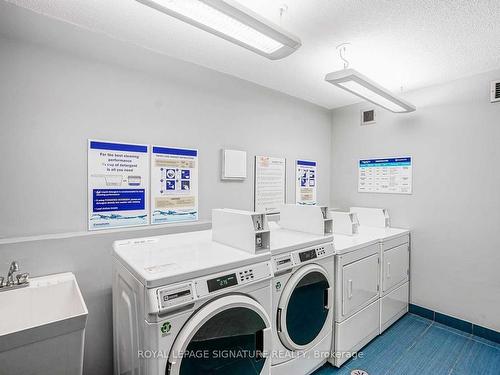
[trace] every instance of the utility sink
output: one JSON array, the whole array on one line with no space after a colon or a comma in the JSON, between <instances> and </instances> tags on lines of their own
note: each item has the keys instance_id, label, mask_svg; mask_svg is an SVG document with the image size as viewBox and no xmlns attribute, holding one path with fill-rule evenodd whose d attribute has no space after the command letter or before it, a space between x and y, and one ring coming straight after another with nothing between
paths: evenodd
<instances>
[{"instance_id":1,"label":"utility sink","mask_svg":"<svg viewBox=\"0 0 500 375\"><path fill-rule=\"evenodd\" d=\"M84 338L84 334L88 312L74 275L70 273L64 273L41 277L31 278L29 286L18 289L0 291L0 373L12 375L47 375L74 375L82 373Z\"/></svg>"}]
</instances>

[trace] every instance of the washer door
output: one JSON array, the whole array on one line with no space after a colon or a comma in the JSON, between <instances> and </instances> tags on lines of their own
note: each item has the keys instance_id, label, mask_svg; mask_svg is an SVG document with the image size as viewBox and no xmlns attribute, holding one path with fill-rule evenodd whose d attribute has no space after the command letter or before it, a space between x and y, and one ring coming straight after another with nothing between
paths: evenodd
<instances>
[{"instance_id":1,"label":"washer door","mask_svg":"<svg viewBox=\"0 0 500 375\"><path fill-rule=\"evenodd\" d=\"M331 312L331 306L333 299L333 291L330 284L327 271L319 265L315 264L311 264L303 267L298 270L291 276L284 289L279 302L277 314L277 327L278 335L284 346L291 350L306 350L313 346L322 339L324 330L330 328L325 324Z\"/></svg>"},{"instance_id":2,"label":"washer door","mask_svg":"<svg viewBox=\"0 0 500 375\"><path fill-rule=\"evenodd\" d=\"M218 299L205 305L188 320L175 340L170 353L168 366L166 370L166 375L218 374L222 375L247 374L260 374L271 348L271 325L269 317L261 305L251 298L241 295L230 295Z\"/></svg>"}]
</instances>

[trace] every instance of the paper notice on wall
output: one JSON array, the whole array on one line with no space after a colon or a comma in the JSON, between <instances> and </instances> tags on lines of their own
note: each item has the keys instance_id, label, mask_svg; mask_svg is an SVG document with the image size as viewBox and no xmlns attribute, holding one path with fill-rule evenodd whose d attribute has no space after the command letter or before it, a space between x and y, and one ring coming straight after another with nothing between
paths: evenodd
<instances>
[{"instance_id":1,"label":"paper notice on wall","mask_svg":"<svg viewBox=\"0 0 500 375\"><path fill-rule=\"evenodd\" d=\"M359 161L359 165L358 192L386 193L403 194L412 194L412 157L402 157L400 158L364 159Z\"/></svg>"},{"instance_id":2,"label":"paper notice on wall","mask_svg":"<svg viewBox=\"0 0 500 375\"><path fill-rule=\"evenodd\" d=\"M149 149L148 145L109 142L88 140L88 230L94 230L121 227L145 225L149 224L148 190L149 186Z\"/></svg>"},{"instance_id":3,"label":"paper notice on wall","mask_svg":"<svg viewBox=\"0 0 500 375\"><path fill-rule=\"evenodd\" d=\"M151 157L151 224L159 224L198 220L198 151L193 149L186 149L156 146L152 146Z\"/></svg>"},{"instance_id":4,"label":"paper notice on wall","mask_svg":"<svg viewBox=\"0 0 500 375\"><path fill-rule=\"evenodd\" d=\"M254 209L258 212L269 213L278 213L281 205L285 203L286 193L286 158L279 158L263 156L255 156L255 163Z\"/></svg>"},{"instance_id":5,"label":"paper notice on wall","mask_svg":"<svg viewBox=\"0 0 500 375\"><path fill-rule=\"evenodd\" d=\"M316 201L317 185L317 163L314 161L296 160L296 182L295 186L296 202L297 204L308 205L314 205L318 202Z\"/></svg>"}]
</instances>

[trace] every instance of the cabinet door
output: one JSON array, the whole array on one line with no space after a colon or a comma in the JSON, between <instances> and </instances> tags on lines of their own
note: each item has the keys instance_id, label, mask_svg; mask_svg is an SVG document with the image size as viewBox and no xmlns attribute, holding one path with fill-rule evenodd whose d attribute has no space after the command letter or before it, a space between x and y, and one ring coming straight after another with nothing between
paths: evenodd
<instances>
[{"instance_id":1,"label":"cabinet door","mask_svg":"<svg viewBox=\"0 0 500 375\"><path fill-rule=\"evenodd\" d=\"M408 280L409 258L408 244L404 244L388 250L383 253L383 265L382 274L383 291L385 292L390 290L394 287Z\"/></svg>"},{"instance_id":2,"label":"cabinet door","mask_svg":"<svg viewBox=\"0 0 500 375\"><path fill-rule=\"evenodd\" d=\"M342 312L343 316L348 316L365 306L377 298L379 294L379 254L375 254L346 265L342 268L343 282L343 291L342 302L343 300Z\"/></svg>"}]
</instances>

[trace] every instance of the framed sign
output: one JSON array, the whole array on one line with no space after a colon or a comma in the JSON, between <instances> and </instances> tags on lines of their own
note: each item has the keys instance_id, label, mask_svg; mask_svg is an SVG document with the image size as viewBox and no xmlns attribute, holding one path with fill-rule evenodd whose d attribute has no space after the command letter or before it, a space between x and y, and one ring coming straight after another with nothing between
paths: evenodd
<instances>
[{"instance_id":1,"label":"framed sign","mask_svg":"<svg viewBox=\"0 0 500 375\"><path fill-rule=\"evenodd\" d=\"M266 156L256 156L255 159L254 209L256 212L269 213L278 213L281 205L285 203L286 197L286 159Z\"/></svg>"},{"instance_id":2,"label":"framed sign","mask_svg":"<svg viewBox=\"0 0 500 375\"><path fill-rule=\"evenodd\" d=\"M401 194L412 194L412 168L413 164L412 157L396 157L394 158L364 159L359 160L358 169L358 192L386 193Z\"/></svg>"},{"instance_id":3,"label":"framed sign","mask_svg":"<svg viewBox=\"0 0 500 375\"><path fill-rule=\"evenodd\" d=\"M149 145L123 143L88 140L88 230L95 230L122 227L145 225L149 224L148 190L149 186Z\"/></svg>"},{"instance_id":4,"label":"framed sign","mask_svg":"<svg viewBox=\"0 0 500 375\"><path fill-rule=\"evenodd\" d=\"M160 224L185 221L193 221L198 220L198 150L192 149L177 148L158 146L152 146L151 155L151 224Z\"/></svg>"},{"instance_id":5,"label":"framed sign","mask_svg":"<svg viewBox=\"0 0 500 375\"><path fill-rule=\"evenodd\" d=\"M296 181L295 185L296 203L304 205L315 205L317 202L317 163L314 161L296 160Z\"/></svg>"}]
</instances>

